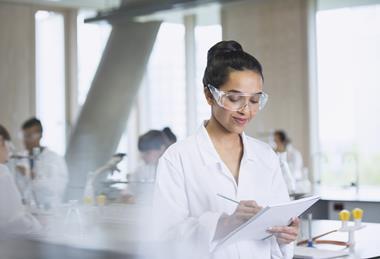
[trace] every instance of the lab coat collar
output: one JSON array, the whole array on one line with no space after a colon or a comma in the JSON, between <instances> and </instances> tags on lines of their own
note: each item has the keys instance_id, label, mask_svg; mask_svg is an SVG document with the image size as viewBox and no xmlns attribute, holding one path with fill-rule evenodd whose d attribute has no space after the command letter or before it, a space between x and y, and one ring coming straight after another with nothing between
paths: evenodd
<instances>
[{"instance_id":1,"label":"lab coat collar","mask_svg":"<svg viewBox=\"0 0 380 259\"><path fill-rule=\"evenodd\" d=\"M211 139L209 136L205 126L207 122L206 120L201 126L198 131L197 134L197 144L203 160L204 164L206 165L218 163L223 163L213 144ZM255 159L254 155L248 144L247 137L244 132L240 135L242 136L243 148L244 149L243 154L242 161L247 160L251 161Z\"/></svg>"}]
</instances>

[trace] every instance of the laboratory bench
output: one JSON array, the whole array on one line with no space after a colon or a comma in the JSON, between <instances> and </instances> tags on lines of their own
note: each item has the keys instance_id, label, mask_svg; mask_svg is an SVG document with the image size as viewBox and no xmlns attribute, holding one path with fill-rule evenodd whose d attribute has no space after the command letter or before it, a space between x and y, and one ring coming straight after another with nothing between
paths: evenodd
<instances>
[{"instance_id":1,"label":"laboratory bench","mask_svg":"<svg viewBox=\"0 0 380 259\"><path fill-rule=\"evenodd\" d=\"M161 251L171 251L171 244L158 244L149 239L145 233L149 232L151 217L150 208L132 205L124 206L120 205L107 205L103 207L89 206L80 207L81 223L75 222L75 217L67 219L65 213L40 213L39 219L45 223L46 234L32 240L20 239L15 240L7 239L0 240L0 259L36 258L41 259L62 258L66 259L87 258L101 259L110 258L156 258L176 258L175 256L171 256L166 252L162 254ZM363 223L367 226L356 233L357 244L356 249L358 258L380 258L380 247L378 237L380 230L380 224L370 223ZM340 221L324 220L313 220L313 236L335 229L340 228ZM325 238L337 240L347 241L347 234L341 233L333 233ZM305 221L301 221L300 239L306 238L307 234ZM71 220L70 225L64 226L66 220ZM366 210L363 217L366 222ZM69 226L79 226L73 229ZM146 219L141 215L147 215ZM318 208L313 206L312 210Z\"/></svg>"},{"instance_id":2,"label":"laboratory bench","mask_svg":"<svg viewBox=\"0 0 380 259\"><path fill-rule=\"evenodd\" d=\"M359 188L357 191L355 187L343 188L337 188L325 187L323 188L318 188L314 193L314 195L318 195L322 198L306 212L304 214L312 213L314 219L321 219L338 220L338 213L344 209L351 210L355 208L360 208L364 210L364 221L374 223L380 223L380 188Z\"/></svg>"},{"instance_id":3,"label":"laboratory bench","mask_svg":"<svg viewBox=\"0 0 380 259\"><path fill-rule=\"evenodd\" d=\"M380 228L380 224L374 223L366 223L366 222L362 224L366 226L365 227L355 232L355 239L356 243L354 247L354 253L351 253L350 256L342 257L343 258L354 258L358 259L375 258L380 258L380 243L379 238ZM317 236L324 233L341 228L341 221L329 220L312 220L312 236ZM348 242L348 233L342 232L335 232L321 238L321 240L330 240ZM308 238L308 221L302 221L301 226L299 238L300 240ZM330 244L326 245L316 245L318 248L332 250L336 250L343 249L345 248L341 246L331 245Z\"/></svg>"}]
</instances>

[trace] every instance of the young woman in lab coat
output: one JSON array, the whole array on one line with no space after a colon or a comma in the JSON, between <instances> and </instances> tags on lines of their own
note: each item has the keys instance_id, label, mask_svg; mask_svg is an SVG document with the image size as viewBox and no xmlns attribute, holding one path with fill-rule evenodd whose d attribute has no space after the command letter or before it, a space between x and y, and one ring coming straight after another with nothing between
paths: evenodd
<instances>
[{"instance_id":1,"label":"young woman in lab coat","mask_svg":"<svg viewBox=\"0 0 380 259\"><path fill-rule=\"evenodd\" d=\"M31 214L26 211L21 201L21 197L13 178L5 164L8 160L10 155L10 137L8 131L0 124L0 234L30 234L34 233L40 229L40 224Z\"/></svg>"},{"instance_id":2,"label":"young woman in lab coat","mask_svg":"<svg viewBox=\"0 0 380 259\"><path fill-rule=\"evenodd\" d=\"M299 227L299 220L295 218L290 226L273 227L270 231L275 235L265 240L242 240L226 247L211 252L214 242L224 237L231 231L260 211L263 206L289 200L287 189L282 176L278 158L269 145L245 135L244 131L249 123L266 103L267 96L263 91L263 77L261 65L254 57L244 51L239 43L232 41L221 41L209 49L203 81L205 97L211 108L211 118L203 123L196 134L171 146L161 158L158 164L154 206L157 222L155 229L160 238L176 241L182 248L177 252L184 257L189 254L191 258L245 259L293 258L293 243L296 239ZM240 202L236 204L226 199L221 198L218 193ZM186 252L183 247L191 249Z\"/></svg>"}]
</instances>

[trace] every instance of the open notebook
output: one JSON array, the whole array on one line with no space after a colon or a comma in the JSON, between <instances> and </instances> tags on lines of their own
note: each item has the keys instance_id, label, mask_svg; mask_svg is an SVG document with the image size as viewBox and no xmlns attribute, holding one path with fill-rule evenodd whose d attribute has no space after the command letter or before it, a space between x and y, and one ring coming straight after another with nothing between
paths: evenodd
<instances>
[{"instance_id":1,"label":"open notebook","mask_svg":"<svg viewBox=\"0 0 380 259\"><path fill-rule=\"evenodd\" d=\"M285 226L291 223L292 218L297 217L319 200L319 196L312 196L305 198L301 199L284 203L273 205L268 206L262 209L260 212L243 224L241 225L230 233L224 238L219 241L215 242L212 251L222 246L226 246L234 243L238 241L247 240L262 240L267 238L273 235L267 232L268 228L275 226Z\"/></svg>"}]
</instances>

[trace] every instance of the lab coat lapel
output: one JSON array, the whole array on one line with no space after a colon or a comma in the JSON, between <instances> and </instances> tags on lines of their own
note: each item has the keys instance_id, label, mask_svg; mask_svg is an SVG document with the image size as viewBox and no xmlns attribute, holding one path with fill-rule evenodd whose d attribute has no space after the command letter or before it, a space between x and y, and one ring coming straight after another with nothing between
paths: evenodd
<instances>
[{"instance_id":1,"label":"lab coat lapel","mask_svg":"<svg viewBox=\"0 0 380 259\"><path fill-rule=\"evenodd\" d=\"M223 161L222 161L213 144L204 125L202 125L198 131L197 136L197 145L203 161L204 166L206 167L208 172L212 173L216 172L221 174L234 184L236 190L237 186L235 181L233 177L226 167Z\"/></svg>"},{"instance_id":2,"label":"lab coat lapel","mask_svg":"<svg viewBox=\"0 0 380 259\"><path fill-rule=\"evenodd\" d=\"M248 141L248 137L242 132L242 137L244 148L244 152L240 168L239 177L238 196L239 200L255 200L258 204L262 206L267 205L268 201L269 190L268 190L262 186L270 186L271 179L268 174L265 173L268 169L260 157L260 149L254 145L254 143Z\"/></svg>"}]
</instances>

